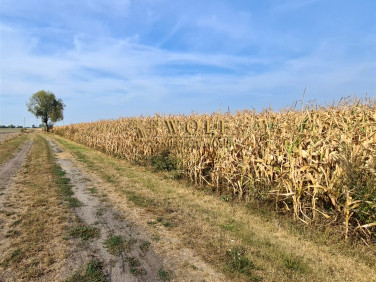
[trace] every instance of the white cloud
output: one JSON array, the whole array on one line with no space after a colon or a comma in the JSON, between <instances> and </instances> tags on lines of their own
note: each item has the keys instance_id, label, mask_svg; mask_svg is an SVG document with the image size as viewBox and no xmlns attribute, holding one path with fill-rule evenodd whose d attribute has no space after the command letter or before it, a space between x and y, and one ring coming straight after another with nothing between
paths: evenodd
<instances>
[{"instance_id":1,"label":"white cloud","mask_svg":"<svg viewBox=\"0 0 376 282\"><path fill-rule=\"evenodd\" d=\"M217 66L236 70L240 66L255 63L267 64L273 61L269 58L260 58L240 57L228 55L211 55L173 52L131 43L128 39L120 40L109 38L100 38L95 41L79 36L75 37L75 48L59 56L53 55L33 55L32 48L28 47L33 40L21 36L13 30L11 35L14 41L7 40L4 53L2 72L2 92L9 95L28 96L30 92L45 88L56 91L67 97L74 97L80 93L124 93L125 100L134 99L141 97L156 101L160 97L190 92L199 93L244 93L261 92L266 93L281 85L299 89L306 86L317 91L323 91L317 84L323 83L330 85L333 90L352 81L357 85L371 80L366 76L359 80L359 73L364 74L366 69L372 71L372 64L364 62L349 65L338 60L332 61L324 57L324 53L313 54L305 57L287 60L283 65L273 68L259 74L226 75L212 74L175 75L171 74L167 77L158 72L158 66L174 63L178 65L193 64ZM371 92L376 90L371 85L363 85Z\"/></svg>"}]
</instances>

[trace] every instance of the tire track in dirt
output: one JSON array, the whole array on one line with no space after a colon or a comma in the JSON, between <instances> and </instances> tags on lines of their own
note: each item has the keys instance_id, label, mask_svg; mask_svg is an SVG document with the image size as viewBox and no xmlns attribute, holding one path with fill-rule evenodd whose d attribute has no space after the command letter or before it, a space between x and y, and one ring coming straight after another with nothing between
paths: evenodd
<instances>
[{"instance_id":1,"label":"tire track in dirt","mask_svg":"<svg viewBox=\"0 0 376 282\"><path fill-rule=\"evenodd\" d=\"M5 198L11 183L12 177L15 176L18 171L22 166L25 161L26 158L28 153L29 153L33 143L32 141L26 141L22 146L21 150L11 159L4 164L0 166L0 208L4 208L4 200Z\"/></svg>"},{"instance_id":2,"label":"tire track in dirt","mask_svg":"<svg viewBox=\"0 0 376 282\"><path fill-rule=\"evenodd\" d=\"M111 281L158 281L158 273L163 267L163 259L155 253L146 236L143 235L134 224L125 220L120 213L115 210L108 204L104 198L100 198L91 194L88 189L94 186L86 174L77 167L74 164L69 158L64 158L64 154L53 141L48 140L57 158L57 163L65 172L70 181L74 195L83 205L79 207L74 208L76 214L85 225L95 226L100 228L100 238L87 242L86 246L88 253L94 253L104 265L104 270ZM104 245L104 243L109 236L119 236L120 234L127 242L131 242L130 248L126 251L117 256L110 254ZM133 269L133 275L131 263L141 264ZM148 241L148 246L146 252L142 246Z\"/></svg>"}]
</instances>

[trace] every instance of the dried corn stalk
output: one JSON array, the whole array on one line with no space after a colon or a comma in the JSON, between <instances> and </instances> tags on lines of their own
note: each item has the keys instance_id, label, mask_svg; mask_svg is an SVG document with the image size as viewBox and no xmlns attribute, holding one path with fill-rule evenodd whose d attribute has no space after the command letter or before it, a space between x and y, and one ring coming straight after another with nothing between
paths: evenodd
<instances>
[{"instance_id":1,"label":"dried corn stalk","mask_svg":"<svg viewBox=\"0 0 376 282\"><path fill-rule=\"evenodd\" d=\"M248 200L272 200L282 210L291 210L294 217L306 223L319 219L333 220L339 217L345 223L344 233L347 239L349 232L369 228L365 231L374 235L375 227L372 214L367 217L367 209L359 210L362 205L371 202L369 212L375 212L376 187L361 187L363 182L352 179L354 170L361 174L366 171L368 186L376 183L376 120L375 101L371 99L353 100L343 99L336 105L322 107L313 105L309 105L299 110L290 108L277 112L266 110L260 113L247 110L235 114L185 115L127 118L69 125L53 128L55 133L77 142L102 151L108 154L121 157L131 161L143 159L167 148L177 157L186 176L198 184L204 184L220 191L227 189L236 196ZM363 195L360 189L371 190Z\"/></svg>"}]
</instances>

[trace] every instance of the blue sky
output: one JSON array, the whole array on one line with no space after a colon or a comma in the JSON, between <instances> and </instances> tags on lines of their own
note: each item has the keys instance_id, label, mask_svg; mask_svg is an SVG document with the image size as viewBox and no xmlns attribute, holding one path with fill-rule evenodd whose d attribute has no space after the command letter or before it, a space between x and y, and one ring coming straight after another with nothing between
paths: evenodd
<instances>
[{"instance_id":1,"label":"blue sky","mask_svg":"<svg viewBox=\"0 0 376 282\"><path fill-rule=\"evenodd\" d=\"M64 124L137 115L152 115L156 113L179 113L227 111L228 107L233 111L249 108L261 109L270 106L277 110L302 98L302 93L306 87L305 100L316 100L321 103L337 100L344 96L352 95L376 97L376 0L353 1L321 0L267 0L263 1L217 0L196 1L164 0L66 0L62 1L0 0L1 69L0 124L22 124L25 117L27 125L40 124L26 109L25 103L32 94L42 89L53 92L66 103Z\"/></svg>"}]
</instances>

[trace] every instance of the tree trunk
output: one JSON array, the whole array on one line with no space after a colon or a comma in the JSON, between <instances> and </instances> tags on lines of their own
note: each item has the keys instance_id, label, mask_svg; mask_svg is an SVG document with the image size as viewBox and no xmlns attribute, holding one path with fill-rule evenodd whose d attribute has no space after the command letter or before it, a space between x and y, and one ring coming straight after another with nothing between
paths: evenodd
<instances>
[{"instance_id":1,"label":"tree trunk","mask_svg":"<svg viewBox=\"0 0 376 282\"><path fill-rule=\"evenodd\" d=\"M45 116L42 121L45 123L47 133L49 130L48 121L48 117L46 116Z\"/></svg>"}]
</instances>

